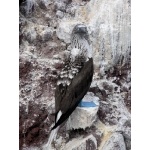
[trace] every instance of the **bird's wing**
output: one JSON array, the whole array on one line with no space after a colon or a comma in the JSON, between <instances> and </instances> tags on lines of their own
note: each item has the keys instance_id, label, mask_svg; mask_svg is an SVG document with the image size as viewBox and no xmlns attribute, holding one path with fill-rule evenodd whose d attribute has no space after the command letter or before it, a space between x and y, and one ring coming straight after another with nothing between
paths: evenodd
<instances>
[{"instance_id":1,"label":"bird's wing","mask_svg":"<svg viewBox=\"0 0 150 150\"><path fill-rule=\"evenodd\" d=\"M68 86L62 88L60 85L56 87L55 96L55 102L56 112L56 116L57 118L57 114L60 110L62 113L62 114L58 121L56 121L55 126L51 129L54 129L62 123L68 118L78 105L82 99L89 89L90 86L92 81L93 73L93 60L91 57L84 65L80 72L73 78L71 84Z\"/></svg>"}]
</instances>

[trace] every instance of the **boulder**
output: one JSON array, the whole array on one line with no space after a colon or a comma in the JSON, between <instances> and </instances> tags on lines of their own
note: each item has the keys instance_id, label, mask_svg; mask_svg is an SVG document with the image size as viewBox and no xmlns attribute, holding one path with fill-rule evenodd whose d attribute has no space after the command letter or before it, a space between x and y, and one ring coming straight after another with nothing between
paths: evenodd
<instances>
[{"instance_id":1,"label":"boulder","mask_svg":"<svg viewBox=\"0 0 150 150\"><path fill-rule=\"evenodd\" d=\"M92 126L94 121L96 121L97 117L97 112L99 108L99 98L95 96L94 95L92 92L88 92L85 96L82 101L72 114L69 118L66 124L67 130L76 129L84 129L88 127L91 127Z\"/></svg>"}]
</instances>

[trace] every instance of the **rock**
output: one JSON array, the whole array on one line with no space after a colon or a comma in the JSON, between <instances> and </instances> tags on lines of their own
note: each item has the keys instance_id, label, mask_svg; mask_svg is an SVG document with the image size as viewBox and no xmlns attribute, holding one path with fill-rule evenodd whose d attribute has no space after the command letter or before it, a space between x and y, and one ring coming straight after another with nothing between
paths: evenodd
<instances>
[{"instance_id":1,"label":"rock","mask_svg":"<svg viewBox=\"0 0 150 150\"><path fill-rule=\"evenodd\" d=\"M97 148L97 143L96 138L92 135L90 135L85 138L82 137L78 138L72 140L65 144L67 145L62 149L60 150L65 150L63 149L68 150L96 150Z\"/></svg>"},{"instance_id":2,"label":"rock","mask_svg":"<svg viewBox=\"0 0 150 150\"><path fill-rule=\"evenodd\" d=\"M122 126L121 124L118 125L115 131L116 132L122 133L122 135L123 135L126 146L126 148L127 150L131 150L131 120L129 125L128 123L127 123Z\"/></svg>"},{"instance_id":3,"label":"rock","mask_svg":"<svg viewBox=\"0 0 150 150\"><path fill-rule=\"evenodd\" d=\"M34 27L30 27L32 28L29 28L27 32L25 34L26 40L30 43L34 42L36 40L37 36L37 34Z\"/></svg>"},{"instance_id":4,"label":"rock","mask_svg":"<svg viewBox=\"0 0 150 150\"><path fill-rule=\"evenodd\" d=\"M78 7L74 6L69 7L69 5L66 10L66 13L70 14L73 18L75 15L75 13L77 8Z\"/></svg>"},{"instance_id":5,"label":"rock","mask_svg":"<svg viewBox=\"0 0 150 150\"><path fill-rule=\"evenodd\" d=\"M56 13L56 16L61 19L62 19L64 15L63 12L58 10Z\"/></svg>"},{"instance_id":6,"label":"rock","mask_svg":"<svg viewBox=\"0 0 150 150\"><path fill-rule=\"evenodd\" d=\"M32 43L36 43L36 40L39 41L47 42L48 41L51 39L52 39L53 33L54 32L51 27L43 26L34 26L34 24L31 24L32 27L27 27L24 32L25 32L25 37L27 41L31 44Z\"/></svg>"},{"instance_id":7,"label":"rock","mask_svg":"<svg viewBox=\"0 0 150 150\"><path fill-rule=\"evenodd\" d=\"M47 112L46 108L43 107L43 109L39 104L35 104L34 102L29 101L25 108L24 108L22 104L21 107L19 109L19 121L20 119L19 126L19 149L21 149L23 145L30 145L39 146L41 142L45 142L45 140L50 132L49 126L53 123L52 122L51 117L48 116L48 112Z\"/></svg>"},{"instance_id":8,"label":"rock","mask_svg":"<svg viewBox=\"0 0 150 150\"><path fill-rule=\"evenodd\" d=\"M113 133L108 140L108 142L107 140L102 149L103 150L126 150L126 145L125 147L124 139L122 135L118 133Z\"/></svg>"},{"instance_id":9,"label":"rock","mask_svg":"<svg viewBox=\"0 0 150 150\"><path fill-rule=\"evenodd\" d=\"M51 4L51 1L47 0L40 0L39 5L40 8L44 9L48 9L49 4Z\"/></svg>"},{"instance_id":10,"label":"rock","mask_svg":"<svg viewBox=\"0 0 150 150\"><path fill-rule=\"evenodd\" d=\"M19 5L20 13L21 11L24 15L28 16L33 13L34 9L34 8L36 5L36 1L34 0L24 0L24 2L23 2Z\"/></svg>"},{"instance_id":11,"label":"rock","mask_svg":"<svg viewBox=\"0 0 150 150\"><path fill-rule=\"evenodd\" d=\"M124 138L126 146L126 148L127 150L131 150L131 127L129 128L130 127L126 128L125 129L123 133Z\"/></svg>"},{"instance_id":12,"label":"rock","mask_svg":"<svg viewBox=\"0 0 150 150\"><path fill-rule=\"evenodd\" d=\"M65 42L66 43L70 43L70 37L72 30L75 25L75 24L79 23L79 21L71 22L67 21L69 22L63 22L65 23L62 22L60 23L58 28L56 32L58 38Z\"/></svg>"},{"instance_id":13,"label":"rock","mask_svg":"<svg viewBox=\"0 0 150 150\"><path fill-rule=\"evenodd\" d=\"M92 126L94 121L96 120L97 116L96 116L98 109L99 108L92 108L94 107L88 108L83 108L77 107L76 109L69 118L67 122L67 130L76 129L83 128L84 130L87 126L88 127Z\"/></svg>"},{"instance_id":14,"label":"rock","mask_svg":"<svg viewBox=\"0 0 150 150\"><path fill-rule=\"evenodd\" d=\"M94 94L90 92L91 93L87 93L87 96L86 94L82 101L84 102L84 101L88 102L93 101L96 105L96 107L77 107L70 117L69 118L66 124L67 130L76 129L86 129L84 128L91 127L93 124L95 120L96 122L97 117L97 113L99 106L99 98L95 96L94 95Z\"/></svg>"},{"instance_id":15,"label":"rock","mask_svg":"<svg viewBox=\"0 0 150 150\"><path fill-rule=\"evenodd\" d=\"M59 11L65 12L66 6L66 4L62 1L56 1L55 4L55 9L57 10L61 10Z\"/></svg>"},{"instance_id":16,"label":"rock","mask_svg":"<svg viewBox=\"0 0 150 150\"><path fill-rule=\"evenodd\" d=\"M42 39L44 42L51 40L49 39L52 39L53 33L53 32L51 28L47 28L41 33Z\"/></svg>"}]
</instances>

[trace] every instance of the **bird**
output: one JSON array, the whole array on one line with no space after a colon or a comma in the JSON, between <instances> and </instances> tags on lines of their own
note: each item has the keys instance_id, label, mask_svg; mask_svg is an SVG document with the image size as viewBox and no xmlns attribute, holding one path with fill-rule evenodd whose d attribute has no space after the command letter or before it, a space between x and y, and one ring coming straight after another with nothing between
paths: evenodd
<instances>
[{"instance_id":1,"label":"bird","mask_svg":"<svg viewBox=\"0 0 150 150\"><path fill-rule=\"evenodd\" d=\"M71 48L70 52L69 57L66 61L64 67L61 71L58 77L57 84L55 92L55 123L51 130L51 134L48 143L50 144L57 133L59 128L69 117L79 104L84 96L85 96L89 89L92 81L94 68L93 66L92 49L91 43L89 37L88 31L86 25L82 24L78 24L74 26L74 27L71 34Z\"/></svg>"}]
</instances>

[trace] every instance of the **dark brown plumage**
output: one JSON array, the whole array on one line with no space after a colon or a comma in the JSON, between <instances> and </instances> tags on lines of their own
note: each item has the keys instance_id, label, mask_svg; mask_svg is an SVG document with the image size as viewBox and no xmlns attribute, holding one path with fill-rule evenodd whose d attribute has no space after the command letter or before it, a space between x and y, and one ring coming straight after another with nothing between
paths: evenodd
<instances>
[{"instance_id":1,"label":"dark brown plumage","mask_svg":"<svg viewBox=\"0 0 150 150\"><path fill-rule=\"evenodd\" d=\"M57 119L57 114L60 110L62 111L62 115L58 121L57 121L55 125L52 129L52 130L54 129L62 123L68 118L78 105L82 99L89 89L90 86L92 81L93 73L93 60L91 57L83 66L83 67L79 73L74 77L70 85L68 86L63 87L63 85L61 84L56 87L55 96L55 103L56 117Z\"/></svg>"}]
</instances>

